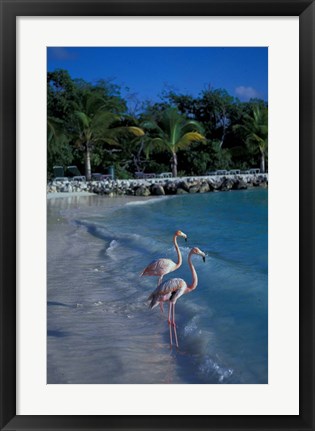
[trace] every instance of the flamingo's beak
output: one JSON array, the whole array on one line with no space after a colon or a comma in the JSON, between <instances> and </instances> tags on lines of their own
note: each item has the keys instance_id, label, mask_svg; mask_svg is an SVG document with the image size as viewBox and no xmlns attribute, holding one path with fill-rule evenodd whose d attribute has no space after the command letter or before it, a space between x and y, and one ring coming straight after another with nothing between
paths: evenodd
<instances>
[{"instance_id":1,"label":"flamingo's beak","mask_svg":"<svg viewBox=\"0 0 315 431\"><path fill-rule=\"evenodd\" d=\"M203 262L207 261L206 260L205 255L203 255L202 258L203 258Z\"/></svg>"},{"instance_id":2,"label":"flamingo's beak","mask_svg":"<svg viewBox=\"0 0 315 431\"><path fill-rule=\"evenodd\" d=\"M185 238L185 242L187 242L187 235Z\"/></svg>"}]
</instances>

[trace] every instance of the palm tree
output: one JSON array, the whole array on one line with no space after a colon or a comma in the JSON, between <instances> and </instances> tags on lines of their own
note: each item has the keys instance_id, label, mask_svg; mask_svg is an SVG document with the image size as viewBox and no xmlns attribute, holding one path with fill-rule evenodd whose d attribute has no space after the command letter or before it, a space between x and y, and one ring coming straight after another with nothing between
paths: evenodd
<instances>
[{"instance_id":1,"label":"palm tree","mask_svg":"<svg viewBox=\"0 0 315 431\"><path fill-rule=\"evenodd\" d=\"M47 118L47 142L48 144L53 143L58 140L60 139L62 140L66 140L66 137L64 133L63 126L63 122L60 120L56 118L49 116Z\"/></svg>"},{"instance_id":2,"label":"palm tree","mask_svg":"<svg viewBox=\"0 0 315 431\"><path fill-rule=\"evenodd\" d=\"M102 144L119 145L118 139L120 135L124 135L129 133L138 136L143 136L144 132L141 128L130 126L117 126L121 120L121 116L106 109L104 101L99 95L87 92L83 109L75 111L75 115L78 123L76 145L84 151L85 173L87 180L91 180L91 154L95 145Z\"/></svg>"},{"instance_id":3,"label":"palm tree","mask_svg":"<svg viewBox=\"0 0 315 431\"><path fill-rule=\"evenodd\" d=\"M154 121L151 120L143 122L142 126L149 131L151 131L153 136L149 138L145 149L147 157L152 150L166 151L170 152L172 156L171 160L173 177L177 177L177 170L178 162L177 153L179 150L188 148L195 141L204 142L205 138L202 134L203 130L201 125L197 122L193 120L188 120L178 113L177 109L173 108L168 108L163 113L160 120Z\"/></svg>"},{"instance_id":4,"label":"palm tree","mask_svg":"<svg viewBox=\"0 0 315 431\"><path fill-rule=\"evenodd\" d=\"M239 126L235 126L235 127L243 129L246 135L245 141L250 150L255 153L255 152L259 151L260 161L260 168L262 173L266 172L265 171L265 167L266 157L268 153L268 112L267 108L257 105L253 106L252 114L244 117L245 121L244 125Z\"/></svg>"},{"instance_id":5,"label":"palm tree","mask_svg":"<svg viewBox=\"0 0 315 431\"><path fill-rule=\"evenodd\" d=\"M72 162L72 157L71 148L69 144L70 138L67 133L65 129L65 125L63 121L57 118L51 116L47 116L47 162L48 172L51 172L53 165L57 162L62 165Z\"/></svg>"}]
</instances>

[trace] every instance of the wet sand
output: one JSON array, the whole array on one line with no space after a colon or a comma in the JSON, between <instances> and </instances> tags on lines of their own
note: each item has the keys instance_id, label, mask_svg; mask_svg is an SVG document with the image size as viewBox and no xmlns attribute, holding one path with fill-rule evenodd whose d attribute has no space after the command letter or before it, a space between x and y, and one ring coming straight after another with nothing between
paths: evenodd
<instances>
[{"instance_id":1,"label":"wet sand","mask_svg":"<svg viewBox=\"0 0 315 431\"><path fill-rule=\"evenodd\" d=\"M55 199L51 196L47 201L47 384L83 383L103 384L110 383L168 383L171 377L172 383L179 383L168 345L163 345L164 322L159 315L153 315L148 308L147 299L148 292L139 285L139 273L125 274L118 272L115 278L121 290L119 294L110 282L113 272L120 270L109 257L110 248L104 240L95 236L77 222L94 216L99 217L106 212L113 212L119 207L136 199L127 197L111 198L96 195L68 194L65 198L58 193ZM155 367L156 362L165 364L165 370ZM138 197L138 201L151 199ZM150 323L143 326L143 319ZM157 328L157 320L161 327ZM153 371L148 373L148 367Z\"/></svg>"}]
</instances>

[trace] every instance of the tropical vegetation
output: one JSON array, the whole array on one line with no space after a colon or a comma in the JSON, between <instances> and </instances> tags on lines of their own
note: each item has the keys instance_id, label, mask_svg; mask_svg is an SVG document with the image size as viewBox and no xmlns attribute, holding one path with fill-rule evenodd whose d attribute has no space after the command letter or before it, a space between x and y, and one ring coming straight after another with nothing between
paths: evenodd
<instances>
[{"instance_id":1,"label":"tropical vegetation","mask_svg":"<svg viewBox=\"0 0 315 431\"><path fill-rule=\"evenodd\" d=\"M268 167L268 104L264 101L257 98L244 103L233 97L224 89L205 88L197 97L187 94L179 94L173 91L163 92L159 102L147 101L141 103L137 101L137 109L132 109L130 103L122 96L120 87L111 81L101 80L95 83L90 83L80 79L72 79L66 70L56 70L47 74L47 168L49 177L53 176L53 166L76 165L89 180L93 172L105 173L110 166L114 166L117 178L131 178L139 171L150 173L172 172L173 176L190 175L203 175L207 172L219 169L244 169L259 167L263 173Z\"/></svg>"}]
</instances>

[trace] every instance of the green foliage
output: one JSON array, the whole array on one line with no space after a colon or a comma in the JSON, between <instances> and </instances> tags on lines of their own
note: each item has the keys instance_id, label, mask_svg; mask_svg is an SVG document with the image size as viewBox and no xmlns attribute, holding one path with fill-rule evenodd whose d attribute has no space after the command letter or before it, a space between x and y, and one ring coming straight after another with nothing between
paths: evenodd
<instances>
[{"instance_id":1,"label":"green foliage","mask_svg":"<svg viewBox=\"0 0 315 431\"><path fill-rule=\"evenodd\" d=\"M193 151L187 150L180 154L180 162L179 167L185 171L187 175L204 175L210 162L210 158L209 154L205 151L196 151L192 150Z\"/></svg>"},{"instance_id":2,"label":"green foliage","mask_svg":"<svg viewBox=\"0 0 315 431\"><path fill-rule=\"evenodd\" d=\"M212 141L210 144L209 152L210 154L210 158L211 162L208 166L208 171L222 169L227 169L227 170L232 168L232 162L231 151L228 149L222 149L221 144L219 141Z\"/></svg>"},{"instance_id":3,"label":"green foliage","mask_svg":"<svg viewBox=\"0 0 315 431\"><path fill-rule=\"evenodd\" d=\"M137 109L130 109L121 95L119 86L110 81L102 80L92 84L81 79L72 79L66 70L56 70L47 74L47 169L50 174L54 165L76 164L89 177L92 172L106 172L106 168L114 165L117 178L133 178L136 170L159 173L172 170L174 176L179 172L184 175L202 175L211 170L236 168L245 169L260 166L262 170L268 162L268 107L265 101L254 99L244 103L233 97L225 90L208 87L196 97L188 94L178 94L173 91L164 93L160 103L137 103Z\"/></svg>"},{"instance_id":4,"label":"green foliage","mask_svg":"<svg viewBox=\"0 0 315 431\"><path fill-rule=\"evenodd\" d=\"M206 138L201 134L203 130L202 126L197 122L193 120L188 120L178 112L177 108L169 108L164 110L158 121L144 121L143 126L149 133L149 139L146 148L146 152L147 158L152 151L166 151L170 153L172 157L172 173L175 178L177 175L177 152L187 148L194 142L204 142Z\"/></svg>"},{"instance_id":5,"label":"green foliage","mask_svg":"<svg viewBox=\"0 0 315 431\"><path fill-rule=\"evenodd\" d=\"M91 164L101 165L104 161L105 151L108 146L119 145L119 138L127 134L140 136L144 134L141 128L132 125L126 126L122 124L122 111L126 111L126 104L119 94L118 87L105 81L98 81L94 86L82 80L72 80L67 72L59 70L48 74L48 116L55 119L63 124L63 135L66 139L58 139L58 144L48 136L47 147L49 158L48 170L57 159L62 163L70 159L64 155L73 153L72 159L79 156L79 151L83 152L80 161L81 168L84 162L86 178L91 178ZM51 129L48 122L48 130L51 135Z\"/></svg>"},{"instance_id":6,"label":"green foliage","mask_svg":"<svg viewBox=\"0 0 315 431\"><path fill-rule=\"evenodd\" d=\"M252 104L250 113L245 113L241 124L237 124L234 126L234 130L242 135L246 145L247 154L253 159L260 162L260 168L263 173L265 170L265 165L268 154L268 109L260 104Z\"/></svg>"},{"instance_id":7,"label":"green foliage","mask_svg":"<svg viewBox=\"0 0 315 431\"><path fill-rule=\"evenodd\" d=\"M73 159L73 157L69 143L69 139L65 132L64 127L64 123L60 120L52 117L48 117L47 122L47 163L48 173L51 173L54 165L67 165L71 163Z\"/></svg>"},{"instance_id":8,"label":"green foliage","mask_svg":"<svg viewBox=\"0 0 315 431\"><path fill-rule=\"evenodd\" d=\"M132 173L121 167L120 164L116 164L115 166L114 164L115 172L115 176L120 179L129 179L133 178L133 177Z\"/></svg>"}]
</instances>

